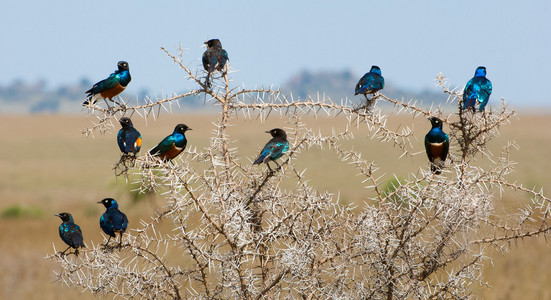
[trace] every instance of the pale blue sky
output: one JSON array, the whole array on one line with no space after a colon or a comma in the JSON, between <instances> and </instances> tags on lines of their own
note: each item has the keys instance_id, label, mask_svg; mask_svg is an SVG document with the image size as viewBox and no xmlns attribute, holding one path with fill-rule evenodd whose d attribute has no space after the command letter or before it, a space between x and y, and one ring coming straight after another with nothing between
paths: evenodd
<instances>
[{"instance_id":1,"label":"pale blue sky","mask_svg":"<svg viewBox=\"0 0 551 300\"><path fill-rule=\"evenodd\" d=\"M421 89L434 86L434 77L440 72L444 73L453 85L462 85L473 76L475 68L480 65L486 66L494 87L491 101L495 103L502 97L514 105L551 105L551 98L548 88L551 78L551 2L547 0L531 1L496 0L492 1L274 1L80 1L58 0L54 1L20 0L2 4L0 11L0 54L0 84L7 84L18 78L30 81L45 79L52 87L64 83L74 83L85 77L95 82L104 78L116 68L116 62L123 59L129 62L133 81L127 89L135 94L145 87L155 94L179 91L189 88L184 76L158 48L162 46L175 51L180 43L187 49L184 60L194 67L200 67L201 45L206 39L219 38L229 54L232 67L240 71L234 74L234 82L251 87L261 85L280 85L292 75L302 70L336 70L351 69L361 76L374 64L380 66L387 82L408 88Z\"/></svg>"}]
</instances>

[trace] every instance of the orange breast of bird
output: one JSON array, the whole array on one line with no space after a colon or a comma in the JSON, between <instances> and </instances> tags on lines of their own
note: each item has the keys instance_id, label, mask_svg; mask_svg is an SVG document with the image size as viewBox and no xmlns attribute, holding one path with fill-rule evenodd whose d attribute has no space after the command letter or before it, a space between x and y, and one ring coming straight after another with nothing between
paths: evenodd
<instances>
[{"instance_id":1,"label":"orange breast of bird","mask_svg":"<svg viewBox=\"0 0 551 300\"><path fill-rule=\"evenodd\" d=\"M116 83L118 84L114 87L106 91L100 93L100 95L104 98L111 99L119 94L126 89L119 83Z\"/></svg>"},{"instance_id":2,"label":"orange breast of bird","mask_svg":"<svg viewBox=\"0 0 551 300\"><path fill-rule=\"evenodd\" d=\"M160 155L158 157L164 160L165 159L171 160L172 159L181 153L183 149L177 148L177 147L173 145L171 149Z\"/></svg>"}]
</instances>

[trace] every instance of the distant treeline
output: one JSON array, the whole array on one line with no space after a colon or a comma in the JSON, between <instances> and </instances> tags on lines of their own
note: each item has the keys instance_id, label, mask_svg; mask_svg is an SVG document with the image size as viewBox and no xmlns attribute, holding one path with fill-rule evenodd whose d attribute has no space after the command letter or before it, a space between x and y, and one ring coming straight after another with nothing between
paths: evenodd
<instances>
[{"instance_id":1,"label":"distant treeline","mask_svg":"<svg viewBox=\"0 0 551 300\"><path fill-rule=\"evenodd\" d=\"M62 112L66 113L77 112L81 110L80 104L85 100L85 92L94 84L89 79L82 79L78 83L62 85L54 88L48 87L46 81L28 82L21 80L16 80L9 84L0 84L0 113L9 113L13 112L24 113L53 113ZM333 99L350 98L361 100L363 96L354 96L354 88L360 76L350 71L320 71L316 72L304 71L293 76L285 83L281 87L282 92L293 95L293 99L297 100L306 98L308 94L314 97L324 95ZM427 103L444 104L447 98L443 93L436 90L425 90L421 92L414 92L396 87L387 82L383 92L386 96L397 99L415 99ZM204 99L196 98L181 102L181 109L204 109ZM152 97L147 89L142 89L137 95L126 92L121 97L127 101L142 101L148 96Z\"/></svg>"}]
</instances>

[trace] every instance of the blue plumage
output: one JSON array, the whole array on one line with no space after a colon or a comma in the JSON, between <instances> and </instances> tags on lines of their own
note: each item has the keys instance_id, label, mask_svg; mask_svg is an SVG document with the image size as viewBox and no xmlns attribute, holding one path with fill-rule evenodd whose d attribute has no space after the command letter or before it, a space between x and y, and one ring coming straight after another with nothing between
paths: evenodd
<instances>
[{"instance_id":1,"label":"blue plumage","mask_svg":"<svg viewBox=\"0 0 551 300\"><path fill-rule=\"evenodd\" d=\"M476 70L473 78L469 80L463 92L463 108L465 109L469 108L470 109L475 110L475 106L478 101L479 104L479 111L482 112L487 104L490 96L492 92L492 85L491 81L486 78L486 68L480 65Z\"/></svg>"},{"instance_id":2,"label":"blue plumage","mask_svg":"<svg viewBox=\"0 0 551 300\"><path fill-rule=\"evenodd\" d=\"M92 88L85 92L89 95L87 95L87 100L82 104L84 105L95 104L97 100L104 99L110 99L112 102L112 99L123 91L131 81L131 77L129 71L129 66L127 62L123 61L118 61L118 70L113 73L107 78L101 81L96 83Z\"/></svg>"},{"instance_id":3,"label":"blue plumage","mask_svg":"<svg viewBox=\"0 0 551 300\"><path fill-rule=\"evenodd\" d=\"M156 146L149 151L150 155L157 157L165 161L170 161L182 152L185 148L187 144L187 140L185 136L185 131L193 130L184 124L178 124L175 128L172 134L166 137Z\"/></svg>"},{"instance_id":4,"label":"blue plumage","mask_svg":"<svg viewBox=\"0 0 551 300\"><path fill-rule=\"evenodd\" d=\"M66 250L61 253L64 254L68 249L73 248L75 249L75 255L79 256L78 255L78 247L84 247L82 231L78 225L74 223L73 217L68 213L63 212L55 215L60 217L63 222L59 227L59 234L62 240L69 246Z\"/></svg>"},{"instance_id":5,"label":"blue plumage","mask_svg":"<svg viewBox=\"0 0 551 300\"><path fill-rule=\"evenodd\" d=\"M266 133L271 133L272 137L264 147L257 158L253 163L253 165L260 164L263 162L266 163L269 169L272 170L268 162L273 161L279 168L279 164L275 161L279 158L286 152L289 150L289 143L286 138L286 132L282 129L276 128L269 131L266 131Z\"/></svg>"},{"instance_id":6,"label":"blue plumage","mask_svg":"<svg viewBox=\"0 0 551 300\"><path fill-rule=\"evenodd\" d=\"M103 231L110 237L105 245L106 247L112 237L116 237L116 232L120 233L119 247L121 246L123 233L127 230L128 222L127 216L118 209L118 204L116 200L111 198L106 198L101 201L97 202L105 206L106 210L100 218L100 226Z\"/></svg>"},{"instance_id":7,"label":"blue plumage","mask_svg":"<svg viewBox=\"0 0 551 300\"><path fill-rule=\"evenodd\" d=\"M142 140L141 135L138 130L134 128L131 119L127 117L122 117L119 121L122 127L119 131L117 135L117 142L120 149L123 154L132 154L135 156L139 152L141 148Z\"/></svg>"},{"instance_id":8,"label":"blue plumage","mask_svg":"<svg viewBox=\"0 0 551 300\"><path fill-rule=\"evenodd\" d=\"M449 151L449 138L447 134L443 131L442 126L442 120L436 117L429 117L432 127L425 137L425 147L428 158L431 163L431 171L436 174L440 174L443 167Z\"/></svg>"},{"instance_id":9,"label":"blue plumage","mask_svg":"<svg viewBox=\"0 0 551 300\"><path fill-rule=\"evenodd\" d=\"M375 65L371 67L370 72L367 73L360 79L355 88L355 95L362 94L367 98L367 94L374 94L380 90L384 88L384 79L381 73L381 69Z\"/></svg>"},{"instance_id":10,"label":"blue plumage","mask_svg":"<svg viewBox=\"0 0 551 300\"><path fill-rule=\"evenodd\" d=\"M203 54L202 58L203 68L207 71L206 86L210 88L210 77L212 73L216 70L222 72L226 64L229 59L228 54L222 47L221 42L217 39L212 39L204 43L207 45L207 50Z\"/></svg>"}]
</instances>

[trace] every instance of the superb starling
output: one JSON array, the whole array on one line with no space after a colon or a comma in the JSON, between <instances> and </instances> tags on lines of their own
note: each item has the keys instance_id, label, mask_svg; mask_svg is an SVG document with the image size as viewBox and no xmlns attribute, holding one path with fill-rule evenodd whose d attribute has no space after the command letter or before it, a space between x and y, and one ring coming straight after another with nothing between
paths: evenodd
<instances>
[{"instance_id":1,"label":"superb starling","mask_svg":"<svg viewBox=\"0 0 551 300\"><path fill-rule=\"evenodd\" d=\"M185 148L187 144L187 140L185 136L185 132L192 129L184 124L177 124L172 134L166 137L156 146L149 151L150 155L157 157L165 161L170 161L182 152Z\"/></svg>"},{"instance_id":2,"label":"superb starling","mask_svg":"<svg viewBox=\"0 0 551 300\"><path fill-rule=\"evenodd\" d=\"M116 238L116 232L120 233L119 248L122 244L122 237L127 228L128 222L127 216L118 209L118 204L116 200L111 198L106 198L101 201L97 202L105 206L106 210L100 218L100 226L103 231L110 236L105 246L107 246L112 236Z\"/></svg>"},{"instance_id":3,"label":"superb starling","mask_svg":"<svg viewBox=\"0 0 551 300\"><path fill-rule=\"evenodd\" d=\"M463 108L466 109L468 108L474 111L476 102L480 103L479 104L479 111L482 112L487 104L491 93L492 93L492 86L491 81L486 78L486 68L483 66L479 66L476 70L473 78L469 80L463 92Z\"/></svg>"},{"instance_id":4,"label":"superb starling","mask_svg":"<svg viewBox=\"0 0 551 300\"><path fill-rule=\"evenodd\" d=\"M381 74L381 69L375 65L371 67L370 71L363 76L359 81L356 86L355 91L355 95L362 94L367 98L367 94L374 94L380 90L384 88L384 79Z\"/></svg>"},{"instance_id":5,"label":"superb starling","mask_svg":"<svg viewBox=\"0 0 551 300\"><path fill-rule=\"evenodd\" d=\"M107 78L97 83L90 89L86 91L87 95L87 99L82 105L96 104L97 100L104 99L108 99L112 101L112 99L123 91L124 91L127 86L131 80L128 63L124 61L118 61L118 70L113 73Z\"/></svg>"},{"instance_id":6,"label":"superb starling","mask_svg":"<svg viewBox=\"0 0 551 300\"><path fill-rule=\"evenodd\" d=\"M75 224L71 214L65 212L54 215L60 217L63 222L59 227L59 234L62 240L69 246L66 250L61 253L65 255L65 252L71 248L75 248L75 255L78 256L78 247L85 247L83 241L83 237L82 232L79 226Z\"/></svg>"},{"instance_id":7,"label":"superb starling","mask_svg":"<svg viewBox=\"0 0 551 300\"><path fill-rule=\"evenodd\" d=\"M141 135L138 130L134 128L133 124L130 118L126 117L122 117L119 121L122 127L119 131L117 135L117 142L120 149L123 154L132 154L135 156L139 152L141 147L142 141Z\"/></svg>"},{"instance_id":8,"label":"superb starling","mask_svg":"<svg viewBox=\"0 0 551 300\"><path fill-rule=\"evenodd\" d=\"M210 88L210 77L212 73L216 70L222 72L224 68L226 63L228 59L228 53L222 47L221 42L217 39L211 39L204 43L207 45L207 50L203 54L202 58L203 68L207 71L206 86Z\"/></svg>"},{"instance_id":9,"label":"superb starling","mask_svg":"<svg viewBox=\"0 0 551 300\"><path fill-rule=\"evenodd\" d=\"M442 120L436 117L430 117L429 119L432 125L432 127L425 137L425 146L427 155L431 163L431 171L435 174L440 174L449 151L449 138L447 134L443 132L442 127Z\"/></svg>"},{"instance_id":10,"label":"superb starling","mask_svg":"<svg viewBox=\"0 0 551 300\"><path fill-rule=\"evenodd\" d=\"M279 167L280 167L276 160L276 159L280 158L283 154L289 150L289 143L286 138L287 138L286 132L282 129L276 128L269 131L266 131L266 133L271 133L272 137L264 147L260 153L258 157L253 163L253 165L259 164L263 162L267 164L267 165L271 172L272 170L268 162L273 161Z\"/></svg>"}]
</instances>

